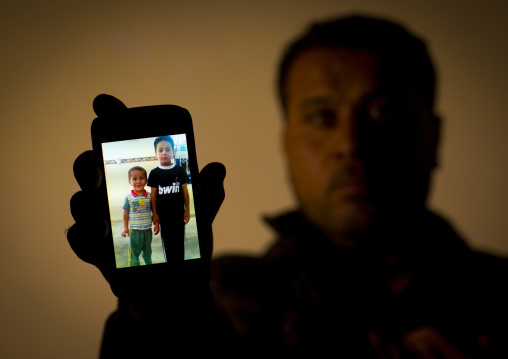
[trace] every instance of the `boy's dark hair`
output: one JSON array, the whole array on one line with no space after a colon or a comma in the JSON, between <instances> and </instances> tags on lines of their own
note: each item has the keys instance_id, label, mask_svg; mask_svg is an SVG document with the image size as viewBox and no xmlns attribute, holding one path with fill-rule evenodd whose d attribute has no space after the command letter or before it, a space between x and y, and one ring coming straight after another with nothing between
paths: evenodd
<instances>
[{"instance_id":1,"label":"boy's dark hair","mask_svg":"<svg viewBox=\"0 0 508 359\"><path fill-rule=\"evenodd\" d=\"M170 142L172 151L174 151L174 143L173 139L169 136L159 136L161 137L157 137L154 142L154 149L156 153L157 151L157 144L160 142L165 141Z\"/></svg>"},{"instance_id":2,"label":"boy's dark hair","mask_svg":"<svg viewBox=\"0 0 508 359\"><path fill-rule=\"evenodd\" d=\"M390 21L360 16L348 16L312 24L308 30L287 47L280 62L277 82L279 99L281 103L283 111L287 112L287 78L290 65L299 54L306 50L316 47L343 47L357 49L370 50L379 55L381 69L387 70L389 80L394 81L394 75L409 82L421 96L428 109L432 110L434 103L436 77L434 67L428 53L424 42L410 33L401 26Z\"/></svg>"},{"instance_id":3,"label":"boy's dark hair","mask_svg":"<svg viewBox=\"0 0 508 359\"><path fill-rule=\"evenodd\" d=\"M142 171L144 174L146 179L148 176L147 177L147 172L143 167L137 166L130 168L128 172L128 178L130 182L131 174L132 172L138 170L138 171Z\"/></svg>"}]
</instances>

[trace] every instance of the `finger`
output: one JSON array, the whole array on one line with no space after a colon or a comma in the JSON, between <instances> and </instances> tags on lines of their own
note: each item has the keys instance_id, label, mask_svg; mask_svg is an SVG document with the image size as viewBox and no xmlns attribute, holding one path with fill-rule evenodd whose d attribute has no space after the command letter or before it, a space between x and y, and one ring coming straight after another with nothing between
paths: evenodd
<instances>
[{"instance_id":1,"label":"finger","mask_svg":"<svg viewBox=\"0 0 508 359\"><path fill-rule=\"evenodd\" d=\"M202 195L202 210L206 230L203 251L205 257L210 261L213 251L213 233L211 229L211 226L216 215L225 197L223 182L226 174L226 170L223 164L219 163L210 163L201 170L199 177L199 190Z\"/></svg>"},{"instance_id":2,"label":"finger","mask_svg":"<svg viewBox=\"0 0 508 359\"><path fill-rule=\"evenodd\" d=\"M127 106L121 101L115 97L110 95L104 94L100 94L94 99L93 103L93 107L94 111L98 116L102 116L117 112L127 108Z\"/></svg>"},{"instance_id":3,"label":"finger","mask_svg":"<svg viewBox=\"0 0 508 359\"><path fill-rule=\"evenodd\" d=\"M75 222L80 223L84 223L95 222L104 218L107 216L105 205L101 206L98 204L101 203L100 194L96 191L91 191L87 192L83 191L79 191L72 196L70 202L70 210ZM100 210L102 207L102 211Z\"/></svg>"},{"instance_id":4,"label":"finger","mask_svg":"<svg viewBox=\"0 0 508 359\"><path fill-rule=\"evenodd\" d=\"M225 193L223 184L226 174L226 167L221 163L216 162L206 165L201 171L199 177L200 189L203 199L204 212L209 225L211 225L225 197Z\"/></svg>"},{"instance_id":5,"label":"finger","mask_svg":"<svg viewBox=\"0 0 508 359\"><path fill-rule=\"evenodd\" d=\"M107 248L108 244L105 237L109 229L105 221L84 225L76 223L67 230L67 238L70 246L77 256L82 260L98 267L106 278L106 263L107 261L106 254L109 253Z\"/></svg>"},{"instance_id":6,"label":"finger","mask_svg":"<svg viewBox=\"0 0 508 359\"><path fill-rule=\"evenodd\" d=\"M99 188L102 180L102 176L98 168L94 165L93 151L89 150L84 152L77 157L74 163L73 167L74 175L78 183L82 190L87 191L93 190Z\"/></svg>"}]
</instances>

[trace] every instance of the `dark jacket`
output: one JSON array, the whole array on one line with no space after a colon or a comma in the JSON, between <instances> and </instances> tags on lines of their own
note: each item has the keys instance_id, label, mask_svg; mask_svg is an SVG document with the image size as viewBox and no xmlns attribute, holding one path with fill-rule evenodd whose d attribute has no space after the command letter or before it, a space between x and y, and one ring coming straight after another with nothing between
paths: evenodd
<instances>
[{"instance_id":1,"label":"dark jacket","mask_svg":"<svg viewBox=\"0 0 508 359\"><path fill-rule=\"evenodd\" d=\"M428 326L434 328L465 355L474 358L508 358L507 291L508 260L470 250L447 222L435 215L427 212L376 238L362 250L340 249L295 211L267 221L278 234L278 239L262 257L224 256L213 261L210 285L198 294L192 294L186 300L170 305L167 318L149 324L137 322L130 314L125 302L119 301L119 310L110 317L106 326L101 354L103 358L153 354L166 356L183 347L195 352L245 357L265 355L328 357L357 358L380 358L380 350L387 354L391 347L403 348L403 336L417 328ZM381 349L372 344L374 339L380 343ZM402 359L410 357L402 351Z\"/></svg>"},{"instance_id":2,"label":"dark jacket","mask_svg":"<svg viewBox=\"0 0 508 359\"><path fill-rule=\"evenodd\" d=\"M508 260L470 250L448 223L436 215L426 212L419 217L405 222L384 237L374 238L368 249L353 251L339 248L315 228L306 222L297 211L268 221L280 237L262 258L230 256L217 259L213 266L212 288L217 305L231 320L234 327L251 345L288 354L319 354L334 353L339 356L360 358L379 357L371 344L372 335L378 337L384 349L388 351L390 346L402 347L402 339L409 331L426 326L432 326L465 355L479 358L508 357Z\"/></svg>"}]
</instances>

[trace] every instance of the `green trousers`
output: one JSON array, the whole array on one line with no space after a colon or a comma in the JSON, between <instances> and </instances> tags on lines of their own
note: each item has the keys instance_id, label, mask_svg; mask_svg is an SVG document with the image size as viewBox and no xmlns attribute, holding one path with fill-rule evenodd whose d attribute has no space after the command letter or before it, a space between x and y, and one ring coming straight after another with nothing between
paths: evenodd
<instances>
[{"instance_id":1,"label":"green trousers","mask_svg":"<svg viewBox=\"0 0 508 359\"><path fill-rule=\"evenodd\" d=\"M146 230L138 230L134 229L130 231L130 253L129 266L140 266L139 257L141 254L145 263L146 264L152 264L151 254L152 254L151 244L152 240L152 229Z\"/></svg>"}]
</instances>

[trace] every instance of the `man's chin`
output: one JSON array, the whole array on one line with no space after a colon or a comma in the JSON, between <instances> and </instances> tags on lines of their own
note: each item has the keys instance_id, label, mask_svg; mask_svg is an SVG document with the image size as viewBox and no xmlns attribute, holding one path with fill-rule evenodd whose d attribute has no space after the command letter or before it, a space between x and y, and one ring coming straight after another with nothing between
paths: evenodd
<instances>
[{"instance_id":1,"label":"man's chin","mask_svg":"<svg viewBox=\"0 0 508 359\"><path fill-rule=\"evenodd\" d=\"M373 223L376 210L373 205L369 203L363 203L361 204L352 204L339 209L332 209L329 213L328 221L331 229L335 232L339 233L350 234L352 235L358 232L359 233L363 232L371 227Z\"/></svg>"},{"instance_id":2,"label":"man's chin","mask_svg":"<svg viewBox=\"0 0 508 359\"><path fill-rule=\"evenodd\" d=\"M372 203L364 201L353 201L344 203L339 206L334 206L325 210L313 211L313 213L306 213L310 220L328 236L335 241L349 240L352 238L359 238L372 227L375 219L376 213L375 207Z\"/></svg>"}]
</instances>

